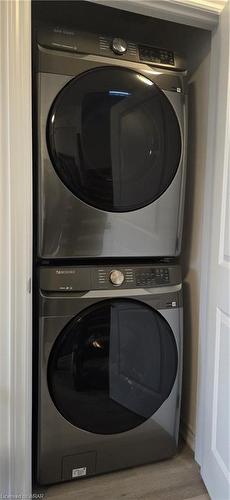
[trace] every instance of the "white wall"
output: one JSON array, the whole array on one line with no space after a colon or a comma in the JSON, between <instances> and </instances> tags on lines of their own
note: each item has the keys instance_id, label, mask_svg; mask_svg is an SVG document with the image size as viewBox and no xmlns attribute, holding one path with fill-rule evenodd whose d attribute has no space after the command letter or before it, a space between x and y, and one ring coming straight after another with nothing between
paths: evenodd
<instances>
[{"instance_id":1,"label":"white wall","mask_svg":"<svg viewBox=\"0 0 230 500\"><path fill-rule=\"evenodd\" d=\"M202 224L204 205L204 195L206 175L205 169L207 138L207 122L208 110L210 57L209 52L209 39L203 47L204 54L203 59L196 68L194 57L196 46L191 54L192 65L194 69L189 81L189 121L188 144L188 158L187 181L182 256L182 262L184 281L184 371L182 405L182 431L188 442L193 449L196 426L197 371L198 365L199 318L201 265Z\"/></svg>"}]
</instances>

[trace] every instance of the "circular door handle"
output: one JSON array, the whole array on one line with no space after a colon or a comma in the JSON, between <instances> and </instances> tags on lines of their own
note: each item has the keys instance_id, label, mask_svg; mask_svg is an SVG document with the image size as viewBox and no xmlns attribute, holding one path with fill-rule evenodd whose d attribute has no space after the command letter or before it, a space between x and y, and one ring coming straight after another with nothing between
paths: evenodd
<instances>
[{"instance_id":1,"label":"circular door handle","mask_svg":"<svg viewBox=\"0 0 230 500\"><path fill-rule=\"evenodd\" d=\"M111 283L115 286L121 286L124 281L124 275L121 271L117 270L112 270L110 274L110 279Z\"/></svg>"}]
</instances>

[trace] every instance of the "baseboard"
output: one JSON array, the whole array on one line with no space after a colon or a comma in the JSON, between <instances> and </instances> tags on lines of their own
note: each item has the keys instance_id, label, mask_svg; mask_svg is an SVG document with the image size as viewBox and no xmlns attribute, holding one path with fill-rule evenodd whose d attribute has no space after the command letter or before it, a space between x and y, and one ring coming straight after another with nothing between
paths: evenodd
<instances>
[{"instance_id":1,"label":"baseboard","mask_svg":"<svg viewBox=\"0 0 230 500\"><path fill-rule=\"evenodd\" d=\"M189 447L194 451L195 451L195 434L194 432L188 424L186 424L182 421L181 420L180 427L180 434Z\"/></svg>"}]
</instances>

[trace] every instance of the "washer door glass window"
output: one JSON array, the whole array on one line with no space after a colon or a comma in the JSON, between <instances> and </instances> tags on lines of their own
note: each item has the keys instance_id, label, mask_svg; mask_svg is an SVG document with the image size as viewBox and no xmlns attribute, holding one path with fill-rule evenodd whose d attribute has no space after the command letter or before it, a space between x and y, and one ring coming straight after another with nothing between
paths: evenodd
<instances>
[{"instance_id":1,"label":"washer door glass window","mask_svg":"<svg viewBox=\"0 0 230 500\"><path fill-rule=\"evenodd\" d=\"M62 182L80 199L93 207L110 212L125 212L139 209L153 202L165 191L172 181L179 165L181 153L181 136L178 121L172 106L163 92L148 78L129 69L110 67L105 67L85 72L74 79L64 87L55 100L49 114L47 126L47 145L53 165Z\"/></svg>"},{"instance_id":2,"label":"washer door glass window","mask_svg":"<svg viewBox=\"0 0 230 500\"><path fill-rule=\"evenodd\" d=\"M72 320L64 329L58 337L51 351L48 367L48 381L50 394L55 405L64 418L77 427L97 434L112 434L127 431L143 423L155 413L169 396L176 377L178 361L177 348L173 333L168 323L156 310L138 301L130 299L112 299L106 301L102 301L86 309Z\"/></svg>"}]
</instances>

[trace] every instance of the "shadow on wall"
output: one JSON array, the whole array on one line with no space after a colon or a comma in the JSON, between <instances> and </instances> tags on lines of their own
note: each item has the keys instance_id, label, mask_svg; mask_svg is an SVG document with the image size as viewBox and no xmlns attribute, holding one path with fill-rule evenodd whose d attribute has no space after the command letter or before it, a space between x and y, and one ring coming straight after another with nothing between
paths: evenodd
<instances>
[{"instance_id":1,"label":"shadow on wall","mask_svg":"<svg viewBox=\"0 0 230 500\"><path fill-rule=\"evenodd\" d=\"M205 33L200 29L198 33L194 32L190 41L190 51L188 48L189 45L187 40L187 56L189 64L190 80L188 84L188 130L187 153L187 172L184 213L184 223L182 243L181 261L183 276L184 280L193 264L197 264L199 258L201 229L203 208L205 169L206 149L206 139L205 130L207 122L208 105L209 65L209 58L211 43L211 37L210 33ZM199 87L199 92L196 91Z\"/></svg>"},{"instance_id":2,"label":"shadow on wall","mask_svg":"<svg viewBox=\"0 0 230 500\"><path fill-rule=\"evenodd\" d=\"M211 38L209 33L195 40L196 33L193 34L194 45L190 45L191 58L189 67L194 71L190 74L188 102L189 106L188 139L188 150L187 179L185 198L184 229L183 233L181 263L184 286L184 368L182 410L182 420L190 431L195 434L196 416L197 372L198 360L199 320L200 285L201 259L202 220L204 205L205 173L207 138L207 124L209 91L210 47ZM187 437L194 438L190 432ZM201 41L201 49L198 48Z\"/></svg>"},{"instance_id":3,"label":"shadow on wall","mask_svg":"<svg viewBox=\"0 0 230 500\"><path fill-rule=\"evenodd\" d=\"M192 286L187 282L184 283L183 290L184 312L184 338L183 361L183 375L182 398L181 418L182 424L185 428L185 432L191 432L194 434L194 429L196 417L196 397L197 375L198 340L198 337L193 334L194 329L198 329L199 318L198 314L198 302L196 297L196 302L194 305L194 295L193 291L197 288L196 272L194 272L192 278L193 282Z\"/></svg>"},{"instance_id":4,"label":"shadow on wall","mask_svg":"<svg viewBox=\"0 0 230 500\"><path fill-rule=\"evenodd\" d=\"M196 90L194 82L190 82L188 91L189 91L188 104L189 110L188 133L188 152L187 175L185 199L184 225L183 234L181 260L183 281L184 319L184 339L183 362L182 412L181 413L182 423L185 423L188 428L193 421L195 424L195 394L197 379L197 363L198 341L198 335L194 335L195 330L198 334L199 311L199 294L196 269L192 269L194 260L197 260L199 252L198 243L199 237L194 235L194 231L200 232L196 225L196 188L198 180L197 177L199 173L197 167L197 127L196 104Z\"/></svg>"},{"instance_id":5,"label":"shadow on wall","mask_svg":"<svg viewBox=\"0 0 230 500\"><path fill-rule=\"evenodd\" d=\"M188 85L188 107L189 111L188 118L188 131L187 160L187 173L185 197L184 218L184 223L182 243L181 261L183 277L184 280L191 266L192 249L197 256L198 249L194 249L193 240L195 212L195 191L197 172L196 166L197 156L196 146L197 144L196 117L196 94L194 81Z\"/></svg>"}]
</instances>

